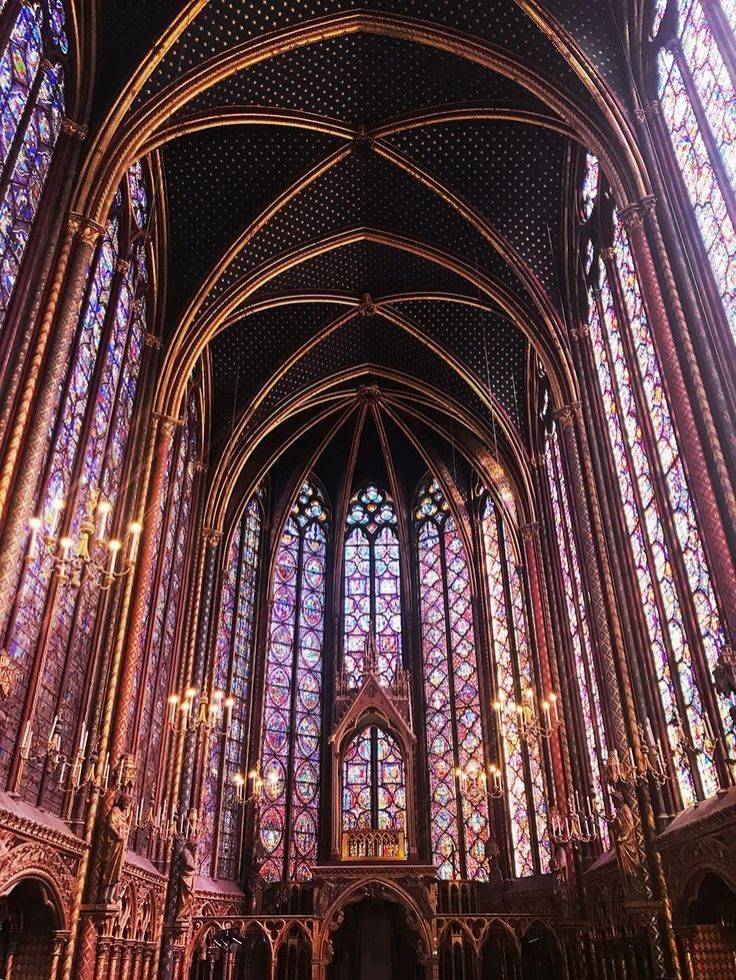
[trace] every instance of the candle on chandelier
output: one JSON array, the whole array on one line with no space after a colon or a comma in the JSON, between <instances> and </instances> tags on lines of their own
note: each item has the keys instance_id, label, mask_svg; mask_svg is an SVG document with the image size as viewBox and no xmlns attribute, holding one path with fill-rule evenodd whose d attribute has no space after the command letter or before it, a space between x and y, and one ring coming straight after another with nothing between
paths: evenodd
<instances>
[{"instance_id":1,"label":"candle on chandelier","mask_svg":"<svg viewBox=\"0 0 736 980\"><path fill-rule=\"evenodd\" d=\"M135 521L130 524L129 529L130 538L129 553L129 560L132 564L136 561L141 533L142 531L142 523Z\"/></svg>"},{"instance_id":2,"label":"candle on chandelier","mask_svg":"<svg viewBox=\"0 0 736 980\"><path fill-rule=\"evenodd\" d=\"M21 744L21 756L27 756L30 752L32 740L32 726L30 721L27 721L24 730L23 738Z\"/></svg>"},{"instance_id":3,"label":"candle on chandelier","mask_svg":"<svg viewBox=\"0 0 736 980\"><path fill-rule=\"evenodd\" d=\"M234 703L234 699L232 696L228 696L224 701L225 709L225 728L226 732L229 732L231 726Z\"/></svg>"},{"instance_id":4,"label":"candle on chandelier","mask_svg":"<svg viewBox=\"0 0 736 980\"><path fill-rule=\"evenodd\" d=\"M551 719L550 706L548 700L543 700L541 704L543 719L543 724L545 729L547 730L551 729Z\"/></svg>"},{"instance_id":5,"label":"candle on chandelier","mask_svg":"<svg viewBox=\"0 0 736 980\"><path fill-rule=\"evenodd\" d=\"M38 540L38 536L42 523L41 518L35 516L30 518L28 522L30 531L30 537L27 556L29 561L34 559L36 556L36 551Z\"/></svg>"},{"instance_id":6,"label":"candle on chandelier","mask_svg":"<svg viewBox=\"0 0 736 980\"><path fill-rule=\"evenodd\" d=\"M557 696L555 692L551 691L548 696L548 700L551 706L551 715L553 724L557 724L559 720L557 704Z\"/></svg>"},{"instance_id":7,"label":"candle on chandelier","mask_svg":"<svg viewBox=\"0 0 736 980\"><path fill-rule=\"evenodd\" d=\"M59 542L60 555L62 562L66 562L69 560L69 556L73 543L72 539L69 537L62 537Z\"/></svg>"},{"instance_id":8,"label":"candle on chandelier","mask_svg":"<svg viewBox=\"0 0 736 980\"><path fill-rule=\"evenodd\" d=\"M117 556L122 546L122 542L117 539L113 539L108 542L108 547L110 554L110 563L108 571L108 574L111 579L114 577L117 558Z\"/></svg>"},{"instance_id":9,"label":"candle on chandelier","mask_svg":"<svg viewBox=\"0 0 736 980\"><path fill-rule=\"evenodd\" d=\"M175 725L176 717L177 706L179 702L179 698L177 694L173 694L168 697L168 702L170 706L169 722L173 726Z\"/></svg>"},{"instance_id":10,"label":"candle on chandelier","mask_svg":"<svg viewBox=\"0 0 736 980\"><path fill-rule=\"evenodd\" d=\"M108 501L100 501L97 508L98 523L97 534L97 539L101 542L105 540L106 523L109 515L112 509L112 504Z\"/></svg>"}]
</instances>

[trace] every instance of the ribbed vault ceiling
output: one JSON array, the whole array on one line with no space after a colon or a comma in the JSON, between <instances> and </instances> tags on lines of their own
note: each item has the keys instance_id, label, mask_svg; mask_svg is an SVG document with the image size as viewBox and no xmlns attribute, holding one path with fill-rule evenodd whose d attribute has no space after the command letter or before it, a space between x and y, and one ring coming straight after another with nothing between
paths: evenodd
<instances>
[{"instance_id":1,"label":"ribbed vault ceiling","mask_svg":"<svg viewBox=\"0 0 736 980\"><path fill-rule=\"evenodd\" d=\"M191 96L172 110L161 127L171 134L159 150L168 214L166 335L172 350L199 336L210 381L212 466L224 453L238 459L247 447L252 466L302 425L310 427L287 458L306 458L325 406L359 404L358 388L369 381L389 390L395 405L412 398L418 432L451 403L450 415L476 420L478 432L498 434L518 451L528 439L531 346L552 350L562 329L561 288L569 175L579 152L564 105L574 106L579 119L598 113L588 85L574 67L586 59L624 104L627 94L622 48L609 2L554 0L539 5L523 0L388 0L358 5L339 0L244 3L240 0L154 4L117 0L102 5L102 95L94 116L100 120L158 38L160 45L122 113L134 120L169 100L174 85L191 87ZM448 463L456 450L437 426L424 432L427 444ZM113 41L122 24L127 36L124 50ZM344 435L331 442L333 455L347 445ZM242 57L257 49L262 53L244 68ZM398 440L399 424L388 416L386 425ZM496 57L499 71L480 63L476 47L489 64Z\"/></svg>"}]
</instances>

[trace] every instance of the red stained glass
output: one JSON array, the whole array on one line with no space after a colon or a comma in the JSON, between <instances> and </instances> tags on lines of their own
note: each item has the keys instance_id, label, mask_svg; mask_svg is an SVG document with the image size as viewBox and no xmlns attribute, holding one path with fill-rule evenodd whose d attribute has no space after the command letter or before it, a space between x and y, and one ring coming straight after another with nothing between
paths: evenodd
<instances>
[{"instance_id":1,"label":"red stained glass","mask_svg":"<svg viewBox=\"0 0 736 980\"><path fill-rule=\"evenodd\" d=\"M290 879L303 880L309 877L311 864L316 860L318 838L322 672L322 651L324 622L327 510L320 490L305 482L285 526L278 549L272 589L273 604L269 629L261 768L264 781L260 811L260 836L267 858L260 872L266 880Z\"/></svg>"},{"instance_id":2,"label":"red stained glass","mask_svg":"<svg viewBox=\"0 0 736 980\"><path fill-rule=\"evenodd\" d=\"M430 817L433 855L439 876L446 879L465 877L476 880L486 880L485 847L489 834L489 823L480 699L469 572L466 551L439 485L432 480L419 493L417 509L422 641L425 690L426 733L430 786Z\"/></svg>"}]
</instances>

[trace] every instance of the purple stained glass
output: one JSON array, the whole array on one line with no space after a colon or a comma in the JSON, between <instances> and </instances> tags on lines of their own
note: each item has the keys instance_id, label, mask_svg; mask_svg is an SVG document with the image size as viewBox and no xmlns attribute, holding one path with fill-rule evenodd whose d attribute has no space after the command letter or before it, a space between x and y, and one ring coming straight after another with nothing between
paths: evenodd
<instances>
[{"instance_id":1,"label":"purple stained glass","mask_svg":"<svg viewBox=\"0 0 736 980\"><path fill-rule=\"evenodd\" d=\"M342 831L361 830L375 830L405 831L406 811L406 778L404 761L398 744L391 734L375 726L370 726L355 737L344 754L342 776Z\"/></svg>"},{"instance_id":2,"label":"purple stained glass","mask_svg":"<svg viewBox=\"0 0 736 980\"><path fill-rule=\"evenodd\" d=\"M21 4L0 62L0 170L4 169L19 129L21 119L29 98L42 56L41 19L41 10L38 4L31 5Z\"/></svg>"},{"instance_id":3,"label":"purple stained glass","mask_svg":"<svg viewBox=\"0 0 736 980\"><path fill-rule=\"evenodd\" d=\"M344 640L343 665L350 684L356 687L362 680L362 661L368 635L372 630L376 639L379 671L383 681L391 683L401 663L401 595L399 547L394 506L387 494L375 485L369 485L353 497L348 507L347 528L344 556Z\"/></svg>"},{"instance_id":4,"label":"purple stained glass","mask_svg":"<svg viewBox=\"0 0 736 980\"><path fill-rule=\"evenodd\" d=\"M431 481L420 491L416 512L421 592L420 602L425 698L427 752L430 776L430 819L433 856L440 877L446 879L465 877L476 880L486 880L485 845L489 835L489 820L485 781L485 764L469 570L465 547L437 481Z\"/></svg>"},{"instance_id":5,"label":"purple stained glass","mask_svg":"<svg viewBox=\"0 0 736 980\"><path fill-rule=\"evenodd\" d=\"M66 31L66 19L63 0L46 0L46 4L50 34L53 42L63 54L67 54L69 47L68 39Z\"/></svg>"},{"instance_id":6,"label":"purple stained glass","mask_svg":"<svg viewBox=\"0 0 736 980\"><path fill-rule=\"evenodd\" d=\"M732 199L736 186L736 90L701 0L684 0L680 5L678 30L679 50L662 48L659 54L659 88L662 111L677 160L732 332L736 339L736 233L732 211L728 207L725 197ZM723 3L724 14L734 16L734 4Z\"/></svg>"},{"instance_id":7,"label":"purple stained glass","mask_svg":"<svg viewBox=\"0 0 736 980\"><path fill-rule=\"evenodd\" d=\"M146 225L148 216L148 195L146 187L146 183L142 161L138 160L132 164L128 172L128 187L133 215L137 226L140 230Z\"/></svg>"},{"instance_id":8,"label":"purple stained glass","mask_svg":"<svg viewBox=\"0 0 736 980\"><path fill-rule=\"evenodd\" d=\"M278 548L272 588L273 603L269 628L261 769L264 782L260 812L260 838L267 856L260 873L267 880L305 880L317 853L319 801L319 762L321 730L322 656L324 621L327 510L320 490L305 482L287 521Z\"/></svg>"},{"instance_id":9,"label":"purple stained glass","mask_svg":"<svg viewBox=\"0 0 736 980\"><path fill-rule=\"evenodd\" d=\"M587 608L564 473L561 462L556 429L548 440L545 450L545 461L562 573L562 584L570 638L572 646L575 672L585 726L584 732L592 781L591 788L600 807L604 803L603 769L608 753L600 692L593 655L593 645L588 620ZM604 846L609 844L608 826L602 821L598 827Z\"/></svg>"},{"instance_id":10,"label":"purple stained glass","mask_svg":"<svg viewBox=\"0 0 736 980\"><path fill-rule=\"evenodd\" d=\"M31 230L48 172L64 114L64 79L62 67L50 64L44 72L34 105L27 122L0 206L0 325L5 321L11 298L18 276L22 259L30 238Z\"/></svg>"},{"instance_id":11,"label":"purple stained glass","mask_svg":"<svg viewBox=\"0 0 736 980\"><path fill-rule=\"evenodd\" d=\"M211 873L216 877L233 878L237 872L239 852L239 832L242 807L238 801L235 777L244 775L243 770L248 731L248 702L251 678L256 579L258 568L261 516L258 500L255 496L248 504L232 538L224 576L216 642L215 687L218 697L228 705L229 728L212 733L203 805L203 839L200 843L200 865L204 874ZM218 834L217 860L211 868L212 838L216 829Z\"/></svg>"}]
</instances>

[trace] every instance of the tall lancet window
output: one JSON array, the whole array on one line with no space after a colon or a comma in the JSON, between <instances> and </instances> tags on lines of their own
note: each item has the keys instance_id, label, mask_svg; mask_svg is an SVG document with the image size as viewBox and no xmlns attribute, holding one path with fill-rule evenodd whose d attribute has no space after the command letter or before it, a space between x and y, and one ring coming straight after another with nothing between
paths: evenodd
<instances>
[{"instance_id":1,"label":"tall lancet window","mask_svg":"<svg viewBox=\"0 0 736 980\"><path fill-rule=\"evenodd\" d=\"M322 670L328 513L324 497L318 486L308 482L303 485L285 525L278 547L273 575L266 674L261 772L263 784L260 812L260 837L266 856L260 872L266 880L304 880L310 876L310 866L317 857L319 800Z\"/></svg>"},{"instance_id":2,"label":"tall lancet window","mask_svg":"<svg viewBox=\"0 0 736 980\"><path fill-rule=\"evenodd\" d=\"M649 667L661 701L648 721L657 729L666 731L666 750L677 778L684 805L714 794L718 786L714 760L713 730L719 720L708 718L701 693L717 663L724 640L719 613L659 363L626 231L614 213L613 247L601 254L598 218L602 203L601 180L596 160L587 157L585 199L589 309L590 353L598 381L599 409L608 431L609 450L639 589L639 597L650 654ZM725 698L718 699L724 729L730 730L729 703Z\"/></svg>"},{"instance_id":3,"label":"tall lancet window","mask_svg":"<svg viewBox=\"0 0 736 980\"><path fill-rule=\"evenodd\" d=\"M659 97L667 130L717 288L721 296L732 334L736 340L736 118L734 114L736 91L724 57L727 47L726 30L736 31L736 8L732 2L713 0L679 0L679 5L669 2L670 14L664 19L666 1L657 0L655 18L658 44ZM726 17L719 26L716 19L719 12Z\"/></svg>"},{"instance_id":4,"label":"tall lancet window","mask_svg":"<svg viewBox=\"0 0 736 980\"><path fill-rule=\"evenodd\" d=\"M368 485L352 498L348 510L344 557L344 669L351 686L358 686L363 676L363 656L369 634L373 631L376 641L379 671L384 681L390 684L401 664L401 592L397 522L393 503L384 491L373 485Z\"/></svg>"},{"instance_id":5,"label":"tall lancet window","mask_svg":"<svg viewBox=\"0 0 736 980\"><path fill-rule=\"evenodd\" d=\"M489 815L485 776L486 765L481 714L481 699L473 617L470 574L466 548L439 484L431 479L420 490L415 514L418 555L427 748L430 790L430 816L433 857L441 879L488 879L485 853L489 832Z\"/></svg>"},{"instance_id":6,"label":"tall lancet window","mask_svg":"<svg viewBox=\"0 0 736 980\"><path fill-rule=\"evenodd\" d=\"M559 560L562 574L560 583L563 593L568 632L574 665L580 709L584 722L584 735L590 771L590 787L599 805L603 804L604 794L603 770L608 754L601 698L586 605L586 593L582 579L578 553L558 439L558 434L554 428L548 437L545 448L545 462L549 487L551 508L557 540ZM604 843L608 842L608 827L602 822L599 827Z\"/></svg>"},{"instance_id":7,"label":"tall lancet window","mask_svg":"<svg viewBox=\"0 0 736 980\"><path fill-rule=\"evenodd\" d=\"M0 58L0 332L5 324L9 307L48 174L65 112L64 69L69 47L66 33L64 6L61 0L32 3L21 0L10 0L0 14L0 44L4 44Z\"/></svg>"},{"instance_id":8,"label":"tall lancet window","mask_svg":"<svg viewBox=\"0 0 736 980\"><path fill-rule=\"evenodd\" d=\"M236 780L242 778L246 763L250 693L251 689L256 590L259 562L262 518L259 498L255 495L248 504L232 535L224 574L215 651L214 687L218 697L223 699L229 724L224 731L212 730L209 759L204 791L202 830L199 855L202 872L220 878L233 878L237 875L240 846L240 819L243 808L237 797Z\"/></svg>"},{"instance_id":9,"label":"tall lancet window","mask_svg":"<svg viewBox=\"0 0 736 980\"><path fill-rule=\"evenodd\" d=\"M491 498L487 495L482 518L482 532L488 588L493 666L497 690L495 707L501 738L514 867L516 875L523 876L549 871L550 853L540 739L531 734L523 737L520 706L528 706L535 712L535 684L522 571L505 524Z\"/></svg>"},{"instance_id":10,"label":"tall lancet window","mask_svg":"<svg viewBox=\"0 0 736 980\"><path fill-rule=\"evenodd\" d=\"M25 562L19 565L17 591L2 643L15 661L17 680L8 712L14 723L6 727L11 740L15 723L30 723L33 736L44 740L56 719L64 753L73 758L82 733L80 725L90 696L94 651L100 640L96 624L103 594L87 576L58 576L42 539L47 537L79 543L83 525L91 520L97 531L88 545L95 560L104 557L105 546L93 538L101 536L107 541L125 532L123 508L125 468L146 338L151 288L147 251L149 212L145 176L141 167L134 167L120 187L97 248L84 300L43 468L38 477L36 518L40 523L35 533L29 528ZM59 806L64 795L37 765L25 769L26 793L49 807ZM11 752L0 753L0 770L11 761Z\"/></svg>"}]
</instances>

